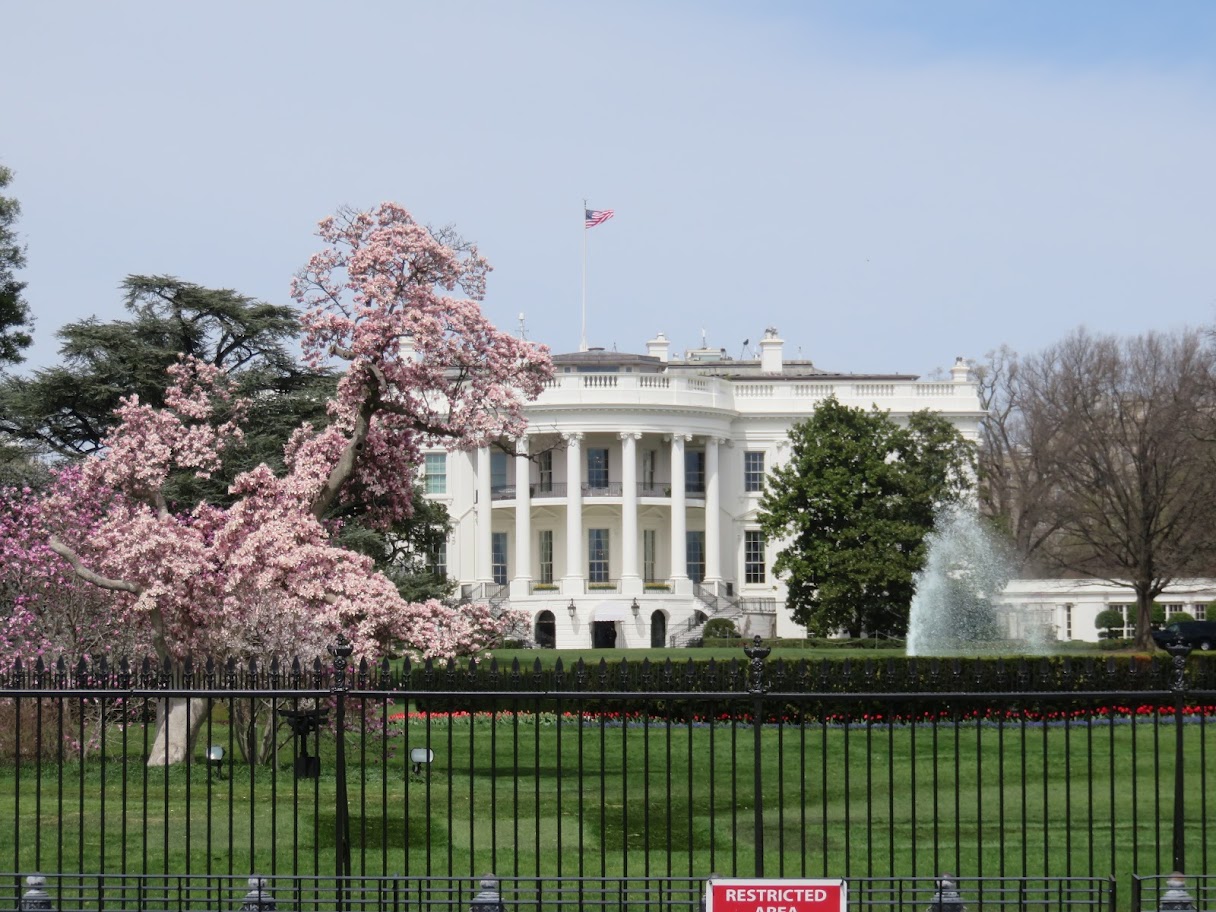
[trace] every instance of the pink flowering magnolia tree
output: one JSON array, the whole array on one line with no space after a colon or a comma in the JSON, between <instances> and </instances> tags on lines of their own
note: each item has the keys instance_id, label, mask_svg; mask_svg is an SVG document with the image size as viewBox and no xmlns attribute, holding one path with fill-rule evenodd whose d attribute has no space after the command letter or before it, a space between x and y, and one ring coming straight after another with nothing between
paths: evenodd
<instances>
[{"instance_id":1,"label":"pink flowering magnolia tree","mask_svg":"<svg viewBox=\"0 0 1216 912\"><path fill-rule=\"evenodd\" d=\"M0 655L50 663L62 656L71 662L82 656L145 654L152 643L145 619L130 614L115 594L83 582L50 547L47 532L74 540L85 538L104 510L105 505L78 486L79 467L71 466L60 472L49 496L24 488L0 488ZM63 496L69 490L81 496Z\"/></svg>"},{"instance_id":2,"label":"pink flowering magnolia tree","mask_svg":"<svg viewBox=\"0 0 1216 912\"><path fill-rule=\"evenodd\" d=\"M435 444L467 449L524 432L523 403L538 395L553 370L545 349L495 330L478 307L489 267L474 249L460 250L442 242L395 203L370 212L347 212L320 222L325 248L313 256L293 284L293 295L305 308L304 354L313 365L339 358L347 364L325 428L299 427L286 447L286 472L277 474L264 464L235 478L232 506L169 505L163 491L171 473L185 470L207 478L241 436L241 407L220 370L190 359L175 366L163 409L125 399L100 458L90 458L42 504L47 515L70 509L75 498L102 505L88 520L53 532L47 546L65 561L77 579L114 595L124 612L145 620L152 644L162 659L187 655L320 655L340 630L350 638L358 655L374 657L400 650L435 659L473 652L499 636L507 621L483 606L451 608L436 601L408 605L368 558L332 544L332 511L358 505L368 521L385 525L408 515L422 448ZM205 717L205 704L168 701L163 711L151 763L183 759ZM220 402L229 421L215 420Z\"/></svg>"}]
</instances>

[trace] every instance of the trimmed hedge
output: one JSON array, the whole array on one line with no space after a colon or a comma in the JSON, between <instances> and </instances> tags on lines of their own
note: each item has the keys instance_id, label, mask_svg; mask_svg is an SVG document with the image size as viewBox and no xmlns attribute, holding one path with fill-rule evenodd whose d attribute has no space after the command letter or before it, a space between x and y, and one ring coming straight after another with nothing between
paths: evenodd
<instances>
[{"instance_id":1,"label":"trimmed hedge","mask_svg":"<svg viewBox=\"0 0 1216 912\"><path fill-rule=\"evenodd\" d=\"M945 712L976 714L1032 711L1040 715L1082 715L1147 706L1172 706L1172 662L1169 658L1124 655L1103 657L971 658L848 657L843 659L771 660L764 663L766 715L807 719L881 717L884 713L917 718ZM410 669L407 689L420 710L474 712L503 711L604 712L687 718L722 712L750 713L749 684L749 663L741 653L739 659L677 662L624 661L568 666L458 669ZM1188 703L1216 707L1216 656L1194 654L1188 665ZM469 691L442 697L427 694L433 690ZM647 695L665 692L689 696L661 698ZM600 691L618 695L606 700L592 696ZM719 699L714 694L739 695Z\"/></svg>"}]
</instances>

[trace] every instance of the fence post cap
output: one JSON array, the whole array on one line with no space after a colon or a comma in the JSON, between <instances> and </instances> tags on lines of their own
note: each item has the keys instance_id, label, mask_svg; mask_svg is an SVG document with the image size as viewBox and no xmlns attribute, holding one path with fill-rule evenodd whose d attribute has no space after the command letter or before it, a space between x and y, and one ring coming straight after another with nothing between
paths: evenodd
<instances>
[{"instance_id":1,"label":"fence post cap","mask_svg":"<svg viewBox=\"0 0 1216 912\"><path fill-rule=\"evenodd\" d=\"M957 887L957 879L953 874L944 872L936 880L936 892L929 906L930 912L937 910L951 910L951 912L960 912L965 908Z\"/></svg>"},{"instance_id":2,"label":"fence post cap","mask_svg":"<svg viewBox=\"0 0 1216 912\"><path fill-rule=\"evenodd\" d=\"M33 874L26 877L27 890L22 896L19 907L22 911L27 910L31 912L53 909L51 898L44 888L47 882L46 877L40 874Z\"/></svg>"},{"instance_id":3,"label":"fence post cap","mask_svg":"<svg viewBox=\"0 0 1216 912\"><path fill-rule=\"evenodd\" d=\"M471 902L471 908L477 912L500 912L504 909L499 888L499 879L492 873L487 873L478 880L480 890L473 898Z\"/></svg>"},{"instance_id":4,"label":"fence post cap","mask_svg":"<svg viewBox=\"0 0 1216 912\"><path fill-rule=\"evenodd\" d=\"M1195 901L1186 888L1185 876L1181 872L1175 871L1166 877L1166 889L1161 897L1159 905L1161 912L1194 912L1197 908Z\"/></svg>"},{"instance_id":5,"label":"fence post cap","mask_svg":"<svg viewBox=\"0 0 1216 912\"><path fill-rule=\"evenodd\" d=\"M273 898L267 889L268 878L258 875L251 875L247 881L248 889L241 906L241 912L272 912L277 908Z\"/></svg>"}]
</instances>

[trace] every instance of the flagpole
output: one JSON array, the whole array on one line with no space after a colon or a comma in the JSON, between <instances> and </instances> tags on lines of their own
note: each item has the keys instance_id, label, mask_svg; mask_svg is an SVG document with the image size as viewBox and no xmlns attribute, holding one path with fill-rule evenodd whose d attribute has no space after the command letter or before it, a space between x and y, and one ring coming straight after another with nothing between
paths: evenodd
<instances>
[{"instance_id":1,"label":"flagpole","mask_svg":"<svg viewBox=\"0 0 1216 912\"><path fill-rule=\"evenodd\" d=\"M584 223L582 241L582 317L580 344L579 352L584 352L588 350L586 335L586 311L587 289L587 234L586 223L587 201L584 197L583 202L582 220Z\"/></svg>"}]
</instances>

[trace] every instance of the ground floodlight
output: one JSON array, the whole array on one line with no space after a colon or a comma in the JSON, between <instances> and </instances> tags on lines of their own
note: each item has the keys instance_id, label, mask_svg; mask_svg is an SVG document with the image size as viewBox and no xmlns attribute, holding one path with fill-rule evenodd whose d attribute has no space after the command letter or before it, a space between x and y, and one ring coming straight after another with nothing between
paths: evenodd
<instances>
[{"instance_id":1,"label":"ground floodlight","mask_svg":"<svg viewBox=\"0 0 1216 912\"><path fill-rule=\"evenodd\" d=\"M217 744L213 744L208 749L206 755L206 760L212 777L218 772L220 780L223 780L223 766L224 750L222 746Z\"/></svg>"},{"instance_id":2,"label":"ground floodlight","mask_svg":"<svg viewBox=\"0 0 1216 912\"><path fill-rule=\"evenodd\" d=\"M412 748L410 752L410 759L413 765L412 770L413 774L420 775L422 771L423 764L428 764L432 762L434 758L434 754L432 750L428 748Z\"/></svg>"}]
</instances>

